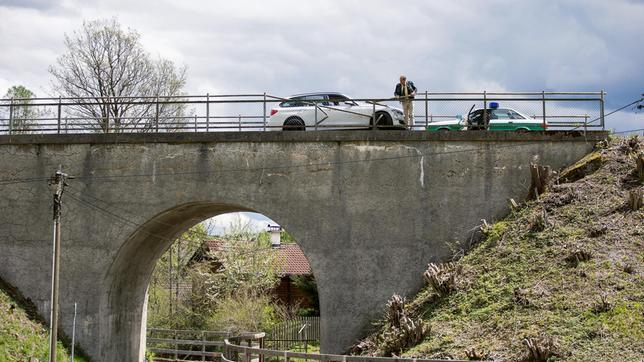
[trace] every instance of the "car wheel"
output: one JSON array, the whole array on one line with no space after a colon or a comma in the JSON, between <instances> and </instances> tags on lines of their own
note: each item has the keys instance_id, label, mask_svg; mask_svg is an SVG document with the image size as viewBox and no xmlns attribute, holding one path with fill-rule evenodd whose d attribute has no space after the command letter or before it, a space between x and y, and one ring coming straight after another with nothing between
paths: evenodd
<instances>
[{"instance_id":1,"label":"car wheel","mask_svg":"<svg viewBox=\"0 0 644 362\"><path fill-rule=\"evenodd\" d=\"M446 128L441 128L437 130L440 132L445 133L450 131L450 129Z\"/></svg>"},{"instance_id":2,"label":"car wheel","mask_svg":"<svg viewBox=\"0 0 644 362\"><path fill-rule=\"evenodd\" d=\"M515 131L518 133L527 133L528 131L528 129L522 128L518 129Z\"/></svg>"},{"instance_id":3,"label":"car wheel","mask_svg":"<svg viewBox=\"0 0 644 362\"><path fill-rule=\"evenodd\" d=\"M393 126L393 121L391 116L386 112L380 111L381 112L376 112L376 126L381 129L384 129L389 128ZM370 118L370 126L373 127L373 118Z\"/></svg>"},{"instance_id":4,"label":"car wheel","mask_svg":"<svg viewBox=\"0 0 644 362\"><path fill-rule=\"evenodd\" d=\"M291 116L284 121L283 127L283 131L304 131L305 129L305 125L304 121L300 118L296 116Z\"/></svg>"}]
</instances>

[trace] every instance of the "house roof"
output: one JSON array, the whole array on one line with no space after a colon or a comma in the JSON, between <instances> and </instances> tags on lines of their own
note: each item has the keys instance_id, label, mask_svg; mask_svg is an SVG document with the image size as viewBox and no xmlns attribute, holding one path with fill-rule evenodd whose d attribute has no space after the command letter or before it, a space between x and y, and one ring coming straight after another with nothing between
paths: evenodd
<instances>
[{"instance_id":1,"label":"house roof","mask_svg":"<svg viewBox=\"0 0 644 362\"><path fill-rule=\"evenodd\" d=\"M272 249L276 254L276 265L278 274L285 275L308 275L312 274L309 262L308 261L298 244L282 244ZM206 240L204 245L211 251L221 250L226 242L220 239Z\"/></svg>"},{"instance_id":2,"label":"house roof","mask_svg":"<svg viewBox=\"0 0 644 362\"><path fill-rule=\"evenodd\" d=\"M278 270L281 274L288 275L306 275L311 274L311 269L308 261L298 244L281 244L281 245L273 249L277 254L276 261Z\"/></svg>"}]
</instances>

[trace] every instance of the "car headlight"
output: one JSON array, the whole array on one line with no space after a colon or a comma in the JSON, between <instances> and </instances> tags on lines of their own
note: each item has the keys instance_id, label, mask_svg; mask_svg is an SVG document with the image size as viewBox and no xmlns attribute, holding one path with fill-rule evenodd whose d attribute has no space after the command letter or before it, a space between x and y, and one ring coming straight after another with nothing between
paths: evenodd
<instances>
[{"instance_id":1,"label":"car headlight","mask_svg":"<svg viewBox=\"0 0 644 362\"><path fill-rule=\"evenodd\" d=\"M403 112L402 111L397 109L393 109L393 112L398 115L403 115Z\"/></svg>"}]
</instances>

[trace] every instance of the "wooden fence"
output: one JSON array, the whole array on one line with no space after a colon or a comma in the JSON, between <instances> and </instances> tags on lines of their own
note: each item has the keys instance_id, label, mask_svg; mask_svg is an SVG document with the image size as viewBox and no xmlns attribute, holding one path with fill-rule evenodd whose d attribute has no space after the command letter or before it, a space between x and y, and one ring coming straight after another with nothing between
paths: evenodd
<instances>
[{"instance_id":1,"label":"wooden fence","mask_svg":"<svg viewBox=\"0 0 644 362\"><path fill-rule=\"evenodd\" d=\"M267 337L266 343L270 348L280 350L292 349L296 346L301 346L309 344L313 342L319 342L320 338L320 316L315 317L299 317L285 321L275 326Z\"/></svg>"},{"instance_id":2,"label":"wooden fence","mask_svg":"<svg viewBox=\"0 0 644 362\"><path fill-rule=\"evenodd\" d=\"M148 351L154 353L154 361L182 361L186 360L207 361L219 361L225 345L223 340L231 335L227 332L196 330L177 330L167 329L151 328L147 330L146 346Z\"/></svg>"},{"instance_id":3,"label":"wooden fence","mask_svg":"<svg viewBox=\"0 0 644 362\"><path fill-rule=\"evenodd\" d=\"M245 333L232 337L226 337L229 333L222 332L160 329L148 329L148 350L156 353L165 354L165 357L154 357L155 361L188 361L193 360L227 362L292 362L298 359L325 362L444 362L447 360L391 357L352 356L284 351L263 348L265 333ZM183 350L178 348L186 346L198 346L200 350L187 349ZM216 348L217 352L208 352L208 348ZM466 361L451 360L448 362L464 362ZM196 336L200 339L188 339ZM157 344L159 347L149 347ZM162 338L171 336L174 338ZM173 345L175 348L168 348Z\"/></svg>"},{"instance_id":4,"label":"wooden fence","mask_svg":"<svg viewBox=\"0 0 644 362\"><path fill-rule=\"evenodd\" d=\"M395 357L382 357L360 356L341 355L310 353L286 351L243 346L243 341L238 337L233 337L225 340L225 351L221 358L221 362L251 362L256 361L265 362L292 362L296 360L307 360L323 362L467 362L462 360L428 359Z\"/></svg>"}]
</instances>

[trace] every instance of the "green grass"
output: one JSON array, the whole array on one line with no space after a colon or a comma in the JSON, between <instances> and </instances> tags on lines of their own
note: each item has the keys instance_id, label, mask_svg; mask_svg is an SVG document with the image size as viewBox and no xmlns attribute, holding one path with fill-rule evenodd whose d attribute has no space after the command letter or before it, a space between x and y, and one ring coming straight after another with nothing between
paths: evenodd
<instances>
[{"instance_id":1,"label":"green grass","mask_svg":"<svg viewBox=\"0 0 644 362\"><path fill-rule=\"evenodd\" d=\"M30 320L24 310L19 307L4 291L0 290L0 361L29 361L33 358L43 361L48 360L49 350L49 332L40 323ZM57 344L57 360L62 361L70 361L70 355L60 342ZM75 361L84 361L84 359L79 358L75 358Z\"/></svg>"}]
</instances>

